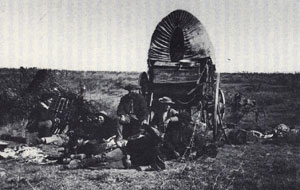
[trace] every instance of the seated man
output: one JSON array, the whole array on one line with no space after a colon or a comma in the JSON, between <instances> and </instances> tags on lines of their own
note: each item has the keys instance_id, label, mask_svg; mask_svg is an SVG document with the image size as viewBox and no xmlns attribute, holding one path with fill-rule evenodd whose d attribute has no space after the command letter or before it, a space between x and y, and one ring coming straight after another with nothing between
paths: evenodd
<instances>
[{"instance_id":1,"label":"seated man","mask_svg":"<svg viewBox=\"0 0 300 190\"><path fill-rule=\"evenodd\" d=\"M172 108L171 109L171 105L175 104L172 100L171 98L167 97L161 97L163 98L159 98L160 106L157 113L155 113L151 123L155 126L163 133L165 133L168 126L170 122L178 122L178 114L179 112Z\"/></svg>"},{"instance_id":2,"label":"seated man","mask_svg":"<svg viewBox=\"0 0 300 190\"><path fill-rule=\"evenodd\" d=\"M158 130L155 128L148 125L144 125L145 132L143 132L141 136L137 138L129 140L125 148L127 154L130 155L131 161L133 166L150 166L150 168L148 169L155 170L161 170L165 169L165 164L162 158L161 157L160 151L159 149L163 139L162 137L162 133Z\"/></svg>"},{"instance_id":3,"label":"seated man","mask_svg":"<svg viewBox=\"0 0 300 190\"><path fill-rule=\"evenodd\" d=\"M117 114L119 117L119 124L117 130L117 139L119 140L126 139L130 136L134 135L140 132L140 131L142 124L147 124L148 116L148 109L146 101L143 96L135 92L135 91L139 89L139 87L135 85L130 84L124 87L126 91L127 89L128 93L129 94L127 94L121 98L119 105L117 109Z\"/></svg>"},{"instance_id":4,"label":"seated man","mask_svg":"<svg viewBox=\"0 0 300 190\"><path fill-rule=\"evenodd\" d=\"M179 114L179 122L170 124L170 125L167 129L166 133L164 137L164 148L167 158L171 159L174 158L178 158L183 155L192 152L190 151L195 151L199 154L201 154L205 145L205 139L204 135L199 132L195 126L194 122L192 122L190 114L186 112L183 112Z\"/></svg>"},{"instance_id":5,"label":"seated man","mask_svg":"<svg viewBox=\"0 0 300 190\"><path fill-rule=\"evenodd\" d=\"M30 117L29 118L29 122L27 126L26 127L28 133L27 134L26 143L30 145L34 145L40 143L40 138L42 137L46 137L51 136L51 128L53 123L49 108L53 100L53 98L47 95L44 95L40 100L31 113Z\"/></svg>"}]
</instances>

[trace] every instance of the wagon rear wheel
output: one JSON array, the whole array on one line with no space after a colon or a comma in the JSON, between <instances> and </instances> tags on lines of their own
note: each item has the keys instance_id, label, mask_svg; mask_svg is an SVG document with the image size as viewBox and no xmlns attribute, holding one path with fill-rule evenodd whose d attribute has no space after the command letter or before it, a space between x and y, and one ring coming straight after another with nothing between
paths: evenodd
<instances>
[{"instance_id":1,"label":"wagon rear wheel","mask_svg":"<svg viewBox=\"0 0 300 190\"><path fill-rule=\"evenodd\" d=\"M220 75L218 72L217 77L216 86L214 100L214 108L213 127L213 135L214 141L218 141L223 134L224 134L223 121L225 113L225 97L223 92L220 88L219 86L220 82Z\"/></svg>"}]
</instances>

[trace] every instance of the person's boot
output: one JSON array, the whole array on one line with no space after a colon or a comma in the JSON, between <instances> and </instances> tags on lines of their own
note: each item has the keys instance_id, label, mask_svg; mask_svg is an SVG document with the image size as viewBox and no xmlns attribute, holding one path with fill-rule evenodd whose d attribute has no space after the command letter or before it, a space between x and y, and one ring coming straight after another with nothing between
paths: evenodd
<instances>
[{"instance_id":1,"label":"person's boot","mask_svg":"<svg viewBox=\"0 0 300 190\"><path fill-rule=\"evenodd\" d=\"M159 155L157 155L156 160L155 162L158 167L159 168L161 169L159 170L164 170L166 167L164 162Z\"/></svg>"}]
</instances>

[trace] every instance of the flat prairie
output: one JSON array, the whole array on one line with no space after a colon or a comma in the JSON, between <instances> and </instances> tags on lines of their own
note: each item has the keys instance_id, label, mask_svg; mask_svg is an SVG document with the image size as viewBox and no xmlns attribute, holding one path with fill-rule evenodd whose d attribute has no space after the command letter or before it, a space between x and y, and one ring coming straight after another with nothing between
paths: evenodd
<instances>
[{"instance_id":1,"label":"flat prairie","mask_svg":"<svg viewBox=\"0 0 300 190\"><path fill-rule=\"evenodd\" d=\"M0 160L0 189L128 189L203 189L207 190L228 189L236 190L245 189L265 190L300 189L300 149L297 143L264 144L260 140L242 145L224 145L218 148L218 153L215 158L201 157L199 159L185 162L167 161L167 169L162 171L138 171L133 169L123 170L112 169L92 170L88 169L66 170L60 170L58 165L38 165L12 160ZM262 131L270 131L279 124L285 124L291 128L300 129L300 74L289 74L275 73L271 74L259 73L222 73L221 78L221 88L225 91L226 103L226 113L224 122L246 130L251 129ZM77 91L80 83L85 85L87 90L85 95L85 99L97 102L100 109L108 112L110 116L114 117L120 97L127 92L121 88L126 83L138 83L139 73L106 72L52 71L53 77L64 88ZM18 69L0 69L0 117L1 121L0 134L21 135L27 112L22 104L20 96L34 76L36 69L26 69L22 72ZM233 110L234 98L238 92L246 100L255 100L256 105L239 110Z\"/></svg>"}]
</instances>

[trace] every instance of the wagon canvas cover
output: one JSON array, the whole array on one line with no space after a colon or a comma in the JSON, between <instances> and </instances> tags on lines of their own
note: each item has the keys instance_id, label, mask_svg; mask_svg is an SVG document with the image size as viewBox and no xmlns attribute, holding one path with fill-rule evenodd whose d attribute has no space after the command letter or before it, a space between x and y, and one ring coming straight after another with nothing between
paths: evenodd
<instances>
[{"instance_id":1,"label":"wagon canvas cover","mask_svg":"<svg viewBox=\"0 0 300 190\"><path fill-rule=\"evenodd\" d=\"M157 61L168 62L176 62L182 59L186 59L201 58L209 57L213 58L213 48L206 31L204 27L198 19L188 12L181 10L177 10L172 12L164 18L162 20L157 26L152 36L150 46L148 53L148 60L150 65Z\"/></svg>"}]
</instances>

